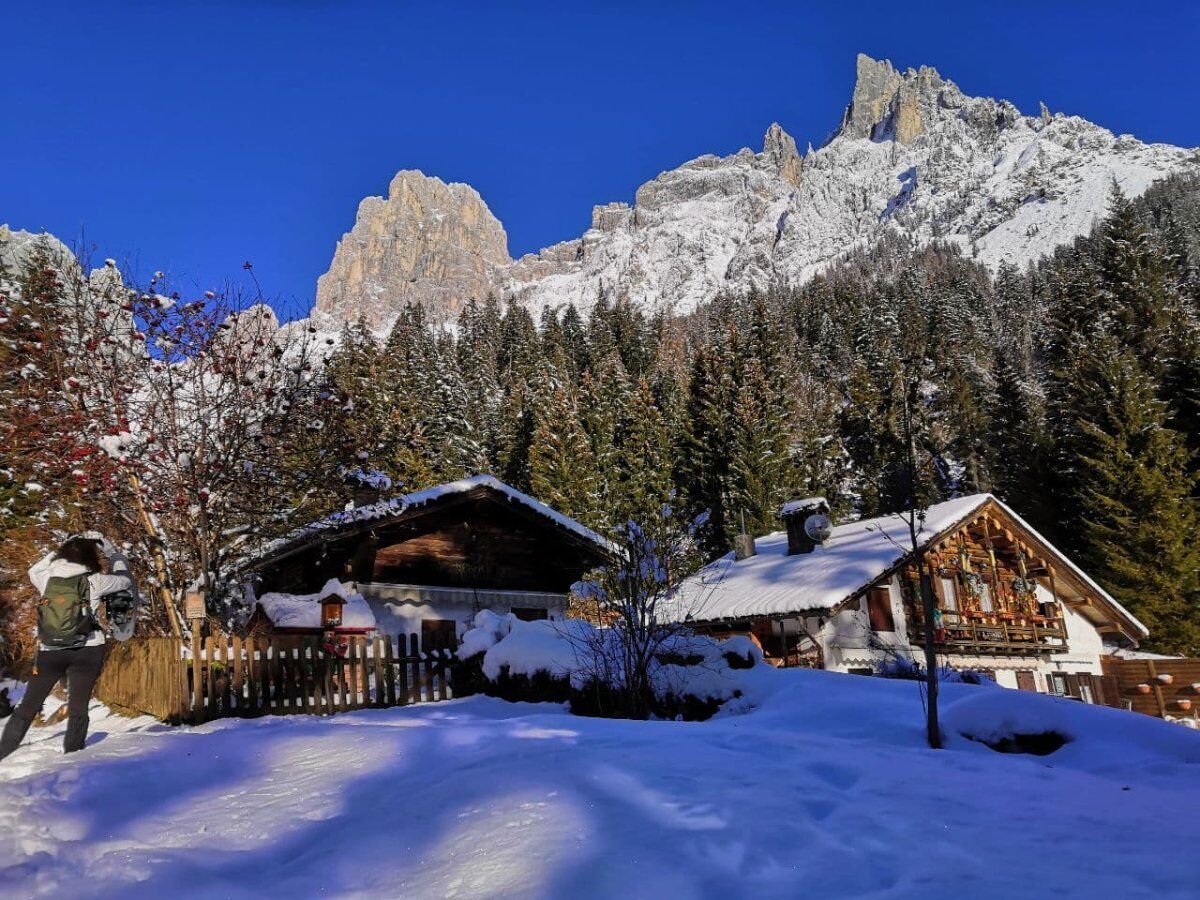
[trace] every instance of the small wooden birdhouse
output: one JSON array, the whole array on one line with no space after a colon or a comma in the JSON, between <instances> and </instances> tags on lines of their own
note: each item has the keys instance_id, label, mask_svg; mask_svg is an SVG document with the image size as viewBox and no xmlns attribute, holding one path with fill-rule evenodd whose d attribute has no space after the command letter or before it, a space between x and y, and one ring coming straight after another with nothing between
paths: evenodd
<instances>
[{"instance_id":1,"label":"small wooden birdhouse","mask_svg":"<svg viewBox=\"0 0 1200 900\"><path fill-rule=\"evenodd\" d=\"M343 608L347 600L339 593L331 592L321 598L321 619L323 628L332 629L341 627L343 619Z\"/></svg>"}]
</instances>

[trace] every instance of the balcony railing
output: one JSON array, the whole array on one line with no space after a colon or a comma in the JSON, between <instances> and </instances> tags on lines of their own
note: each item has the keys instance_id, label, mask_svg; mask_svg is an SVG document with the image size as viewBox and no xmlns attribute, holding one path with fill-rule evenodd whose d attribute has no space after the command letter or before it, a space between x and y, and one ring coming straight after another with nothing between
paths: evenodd
<instances>
[{"instance_id":1,"label":"balcony railing","mask_svg":"<svg viewBox=\"0 0 1200 900\"><path fill-rule=\"evenodd\" d=\"M964 612L942 611L941 626L935 633L935 646L946 652L973 652L991 654L1023 654L1043 652L1066 652L1068 648L1064 621L1059 617L1006 613ZM924 644L924 619L918 614L915 618L911 638L917 644Z\"/></svg>"}]
</instances>

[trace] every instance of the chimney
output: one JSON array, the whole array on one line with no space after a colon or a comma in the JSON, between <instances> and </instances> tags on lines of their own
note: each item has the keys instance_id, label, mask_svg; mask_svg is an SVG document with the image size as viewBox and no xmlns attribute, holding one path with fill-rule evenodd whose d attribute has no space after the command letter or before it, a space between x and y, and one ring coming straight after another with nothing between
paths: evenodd
<instances>
[{"instance_id":1,"label":"chimney","mask_svg":"<svg viewBox=\"0 0 1200 900\"><path fill-rule=\"evenodd\" d=\"M734 550L735 560L741 561L749 558L755 556L757 552L754 538L746 532L744 518L744 511L740 511L740 531L734 538Z\"/></svg>"},{"instance_id":2,"label":"chimney","mask_svg":"<svg viewBox=\"0 0 1200 900\"><path fill-rule=\"evenodd\" d=\"M392 485L391 479L382 473L375 471L364 471L360 466L343 472L343 481L351 490L351 508L356 508L380 502L390 492Z\"/></svg>"},{"instance_id":3,"label":"chimney","mask_svg":"<svg viewBox=\"0 0 1200 900\"><path fill-rule=\"evenodd\" d=\"M788 538L788 555L807 554L828 537L828 521L829 505L823 496L790 501L782 506L779 516L785 521ZM809 520L815 516L821 516L808 527Z\"/></svg>"},{"instance_id":4,"label":"chimney","mask_svg":"<svg viewBox=\"0 0 1200 900\"><path fill-rule=\"evenodd\" d=\"M757 552L755 542L753 537L747 534L737 534L734 539L734 549L735 559L739 561L755 556Z\"/></svg>"}]
</instances>

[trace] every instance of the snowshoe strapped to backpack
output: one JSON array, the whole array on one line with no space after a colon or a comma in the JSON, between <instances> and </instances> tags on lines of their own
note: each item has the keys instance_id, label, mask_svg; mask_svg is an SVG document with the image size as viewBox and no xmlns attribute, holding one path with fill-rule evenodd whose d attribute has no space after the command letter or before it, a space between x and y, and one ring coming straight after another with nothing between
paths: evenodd
<instances>
[{"instance_id":1,"label":"snowshoe strapped to backpack","mask_svg":"<svg viewBox=\"0 0 1200 900\"><path fill-rule=\"evenodd\" d=\"M107 634L119 642L127 640L133 635L138 614L139 598L134 590L123 590L104 596L104 619L102 623Z\"/></svg>"},{"instance_id":2,"label":"snowshoe strapped to backpack","mask_svg":"<svg viewBox=\"0 0 1200 900\"><path fill-rule=\"evenodd\" d=\"M89 603L88 574L69 577L52 576L48 581L42 599L38 607L38 639L44 646L57 649L76 648L84 645L95 627Z\"/></svg>"}]
</instances>

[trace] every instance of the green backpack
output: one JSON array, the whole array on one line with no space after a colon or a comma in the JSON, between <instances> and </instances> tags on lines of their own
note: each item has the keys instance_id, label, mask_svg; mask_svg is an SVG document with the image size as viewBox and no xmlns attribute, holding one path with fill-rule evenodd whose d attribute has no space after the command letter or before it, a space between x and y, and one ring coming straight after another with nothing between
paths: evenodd
<instances>
[{"instance_id":1,"label":"green backpack","mask_svg":"<svg viewBox=\"0 0 1200 900\"><path fill-rule=\"evenodd\" d=\"M70 577L51 577L48 581L41 602L38 607L38 636L41 643L47 647L56 648L75 648L84 645L95 626L88 600L89 590L87 574Z\"/></svg>"}]
</instances>

